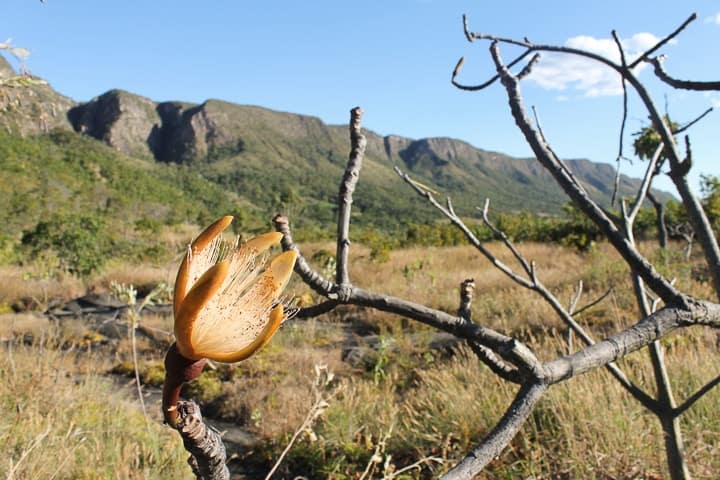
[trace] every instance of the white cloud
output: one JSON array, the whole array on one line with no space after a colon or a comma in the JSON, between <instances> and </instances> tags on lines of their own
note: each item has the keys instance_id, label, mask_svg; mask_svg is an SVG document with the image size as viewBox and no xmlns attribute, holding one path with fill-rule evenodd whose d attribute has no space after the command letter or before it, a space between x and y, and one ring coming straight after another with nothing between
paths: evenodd
<instances>
[{"instance_id":1,"label":"white cloud","mask_svg":"<svg viewBox=\"0 0 720 480\"><path fill-rule=\"evenodd\" d=\"M706 18L704 22L705 23L711 23L715 24L720 25L720 13L718 13L716 14Z\"/></svg>"},{"instance_id":2,"label":"white cloud","mask_svg":"<svg viewBox=\"0 0 720 480\"><path fill-rule=\"evenodd\" d=\"M549 52L542 54L541 60L534 68L528 79L546 89L564 91L572 88L583 95L589 97L608 96L622 94L622 88L619 76L615 71L598 62L575 55L561 53ZM610 38L597 38L583 35L570 38L564 45L574 48L589 51L619 63L620 55L614 40ZM627 61L631 62L643 52L655 45L661 39L649 33L638 33L627 39L621 40L626 56ZM642 64L636 68L636 72L646 66Z\"/></svg>"}]
</instances>

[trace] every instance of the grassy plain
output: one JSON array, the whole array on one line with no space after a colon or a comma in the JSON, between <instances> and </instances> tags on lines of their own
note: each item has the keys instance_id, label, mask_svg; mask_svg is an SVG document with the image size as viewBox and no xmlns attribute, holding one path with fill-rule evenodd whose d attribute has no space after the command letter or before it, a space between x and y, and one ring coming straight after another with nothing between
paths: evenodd
<instances>
[{"instance_id":1,"label":"grassy plain","mask_svg":"<svg viewBox=\"0 0 720 480\"><path fill-rule=\"evenodd\" d=\"M242 363L207 370L185 393L201 402L205 416L222 420L227 433L231 471L262 479L318 398L328 398L329 407L300 437L275 478L430 478L449 468L491 428L513 398L515 387L498 380L461 345L451 350L429 348L437 338L431 329L387 314L347 307L315 320L290 320L262 352ZM132 385L131 350L124 319L116 320L116 332L82 320L51 321L31 313L6 313L0 317L0 404L4 413L0 418L0 478L190 478L179 437L161 424L157 384L162 380L161 359L170 339L171 319L160 315L143 315L138 343L148 416L145 420ZM551 388L519 435L481 478L584 479L658 479L667 477L660 425L604 371L596 371ZM457 310L459 282L471 276L477 283L472 309L474 320L526 341L543 360L568 352L564 327L540 298L511 283L470 247L420 248L392 251L387 262L377 264L363 246L352 246L351 279L358 285L452 311ZM598 339L637 320L626 266L602 242L585 254L561 246L529 243L519 246L528 259L537 261L539 278L563 301L568 303L581 279L585 287L580 306L611 290L604 300L578 318ZM70 276L41 279L15 267L1 267L0 305L27 304L39 309L90 290L104 292L113 281L145 286L173 279L173 263L161 266L114 264L85 282ZM663 340L672 382L680 401L720 372L715 332L691 328ZM712 479L720 469L720 390L714 389L681 418L689 464L695 478ZM677 245L663 256L648 245L646 254L674 276L680 289L711 299L711 291L697 257L685 263ZM634 381L652 393L655 389L647 352L640 350L619 364ZM302 245L305 255L321 270L330 244ZM316 385L316 365L323 364L336 375L331 385ZM312 301L312 294L294 279L288 291L301 302ZM349 346L368 347L359 363L342 359ZM513 262L499 244L488 245L504 262ZM251 441L233 441L240 430ZM394 477L401 468L418 465Z\"/></svg>"}]
</instances>

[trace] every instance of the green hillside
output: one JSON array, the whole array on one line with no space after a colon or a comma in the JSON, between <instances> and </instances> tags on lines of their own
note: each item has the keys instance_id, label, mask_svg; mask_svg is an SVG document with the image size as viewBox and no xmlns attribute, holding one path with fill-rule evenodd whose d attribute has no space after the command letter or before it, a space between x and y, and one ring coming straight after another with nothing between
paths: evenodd
<instances>
[{"instance_id":1,"label":"green hillside","mask_svg":"<svg viewBox=\"0 0 720 480\"><path fill-rule=\"evenodd\" d=\"M184 166L169 164L153 164L125 156L99 142L72 132L57 131L46 135L24 138L0 131L0 203L5 207L0 210L0 238L6 250L21 240L23 232L29 232L40 223L55 219L84 217L98 219L110 242L109 246L118 254L128 256L143 255L148 242L144 240L165 225L175 225L183 223L204 224L223 214L234 213L240 218L237 227L258 227L252 215L253 207Z\"/></svg>"}]
</instances>

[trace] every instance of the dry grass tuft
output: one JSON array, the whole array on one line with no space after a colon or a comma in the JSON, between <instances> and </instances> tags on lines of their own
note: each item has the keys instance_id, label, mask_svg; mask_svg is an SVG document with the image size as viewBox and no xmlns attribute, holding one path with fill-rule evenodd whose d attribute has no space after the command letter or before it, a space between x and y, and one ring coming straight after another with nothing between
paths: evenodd
<instances>
[{"instance_id":1,"label":"dry grass tuft","mask_svg":"<svg viewBox=\"0 0 720 480\"><path fill-rule=\"evenodd\" d=\"M98 364L96 355L77 352L63 352L41 343L18 345L8 343L0 352L0 407L4 413L0 418L0 451L4 452L0 471L6 478L23 479L95 479L118 478L138 479L153 478L191 478L190 472L185 463L185 453L175 433L155 422L146 422L137 408L92 366Z\"/></svg>"}]
</instances>

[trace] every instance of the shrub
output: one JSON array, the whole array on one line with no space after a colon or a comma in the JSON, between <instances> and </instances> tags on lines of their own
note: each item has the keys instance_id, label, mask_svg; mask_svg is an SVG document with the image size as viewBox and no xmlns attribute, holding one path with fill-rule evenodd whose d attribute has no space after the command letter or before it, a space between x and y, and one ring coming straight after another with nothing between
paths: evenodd
<instances>
[{"instance_id":1,"label":"shrub","mask_svg":"<svg viewBox=\"0 0 720 480\"><path fill-rule=\"evenodd\" d=\"M82 276L86 276L100 269L110 257L111 240L103 222L99 216L90 214L55 214L50 217L37 223L34 228L23 233L21 241L21 247L26 255L33 260L49 253L54 252L60 260L62 267L70 273Z\"/></svg>"}]
</instances>

